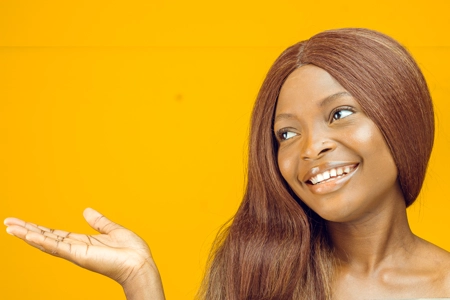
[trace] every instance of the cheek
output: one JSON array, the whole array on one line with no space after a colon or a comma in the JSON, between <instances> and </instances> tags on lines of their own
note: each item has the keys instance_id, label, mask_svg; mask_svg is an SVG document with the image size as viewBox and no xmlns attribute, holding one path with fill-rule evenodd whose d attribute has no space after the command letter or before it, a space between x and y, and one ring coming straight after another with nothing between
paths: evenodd
<instances>
[{"instance_id":1,"label":"cheek","mask_svg":"<svg viewBox=\"0 0 450 300\"><path fill-rule=\"evenodd\" d=\"M287 181L290 186L294 180L295 180L297 176L296 177L298 166L298 160L294 154L289 152L285 149L281 150L279 150L278 155L278 164L280 171L280 172L285 180Z\"/></svg>"},{"instance_id":2,"label":"cheek","mask_svg":"<svg viewBox=\"0 0 450 300\"><path fill-rule=\"evenodd\" d=\"M389 148L381 132L373 122L369 122L362 126L358 127L358 129L353 132L351 139L353 145L359 145L360 153L363 159L365 168L370 171L376 181L390 181L397 178L397 169Z\"/></svg>"},{"instance_id":3,"label":"cheek","mask_svg":"<svg viewBox=\"0 0 450 300\"><path fill-rule=\"evenodd\" d=\"M358 145L366 145L373 148L373 145L379 144L380 140L379 137L382 138L382 134L373 122L369 121L359 125L346 137L347 140L351 140L353 144Z\"/></svg>"},{"instance_id":4,"label":"cheek","mask_svg":"<svg viewBox=\"0 0 450 300\"><path fill-rule=\"evenodd\" d=\"M387 145L381 132L378 128L373 122L369 120L368 122L364 122L363 124L359 124L346 138L349 144L356 146L364 157L383 156L386 154L386 148L390 157L390 153Z\"/></svg>"}]
</instances>

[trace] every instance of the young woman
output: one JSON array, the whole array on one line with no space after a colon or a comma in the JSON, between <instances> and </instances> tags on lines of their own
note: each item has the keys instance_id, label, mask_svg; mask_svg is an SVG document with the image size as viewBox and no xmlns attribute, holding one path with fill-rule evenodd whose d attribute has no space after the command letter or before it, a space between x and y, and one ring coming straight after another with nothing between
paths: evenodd
<instances>
[{"instance_id":1,"label":"young woman","mask_svg":"<svg viewBox=\"0 0 450 300\"><path fill-rule=\"evenodd\" d=\"M433 109L427 85L417 65L404 48L387 36L367 29L341 29L321 33L289 48L276 60L263 83L253 111L250 141L247 189L242 203L230 226L218 237L199 297L205 299L398 299L450 297L450 254L414 235L407 224L406 208L414 202L420 191L433 143L434 133ZM129 299L163 299L164 295L157 269L146 244L138 236L91 209L86 209L85 217L89 224L102 234L90 236L49 229L12 218L6 219L7 231L43 251L69 260L81 266L108 276L120 283Z\"/></svg>"}]
</instances>

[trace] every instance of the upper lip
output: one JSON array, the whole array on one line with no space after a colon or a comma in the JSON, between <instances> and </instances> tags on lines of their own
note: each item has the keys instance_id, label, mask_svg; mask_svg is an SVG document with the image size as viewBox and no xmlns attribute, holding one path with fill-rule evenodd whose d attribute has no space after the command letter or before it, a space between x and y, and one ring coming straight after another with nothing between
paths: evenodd
<instances>
[{"instance_id":1,"label":"upper lip","mask_svg":"<svg viewBox=\"0 0 450 300\"><path fill-rule=\"evenodd\" d=\"M356 162L352 162L346 161L348 162L344 162L340 161L342 162L329 162L318 165L313 167L307 172L303 178L303 182L307 182L313 177L326 171L337 168L341 167L350 166L355 166L359 164Z\"/></svg>"}]
</instances>

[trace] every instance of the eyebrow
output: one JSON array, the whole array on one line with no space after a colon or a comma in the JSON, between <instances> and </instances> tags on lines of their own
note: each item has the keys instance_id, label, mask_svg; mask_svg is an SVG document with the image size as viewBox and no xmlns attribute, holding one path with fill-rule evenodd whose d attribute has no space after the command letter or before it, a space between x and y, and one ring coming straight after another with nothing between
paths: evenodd
<instances>
[{"instance_id":1,"label":"eyebrow","mask_svg":"<svg viewBox=\"0 0 450 300\"><path fill-rule=\"evenodd\" d=\"M331 102L343 96L351 96L351 94L349 92L345 91L341 92L339 92L326 97L324 99L323 98L319 104L320 107L323 107L327 105Z\"/></svg>"},{"instance_id":2,"label":"eyebrow","mask_svg":"<svg viewBox=\"0 0 450 300\"><path fill-rule=\"evenodd\" d=\"M321 100L319 104L318 105L319 107L323 107L327 105L331 102L343 96L352 96L349 92L345 91L343 91L328 96ZM293 114L288 113L284 113L276 116L274 120L274 123L281 119L293 119L297 117Z\"/></svg>"}]
</instances>

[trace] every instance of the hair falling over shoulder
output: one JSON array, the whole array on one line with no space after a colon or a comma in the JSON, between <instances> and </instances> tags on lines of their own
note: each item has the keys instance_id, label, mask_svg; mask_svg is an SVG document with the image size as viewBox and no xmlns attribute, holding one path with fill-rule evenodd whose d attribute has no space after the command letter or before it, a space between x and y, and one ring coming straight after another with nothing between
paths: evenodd
<instances>
[{"instance_id":1,"label":"hair falling over shoulder","mask_svg":"<svg viewBox=\"0 0 450 300\"><path fill-rule=\"evenodd\" d=\"M426 83L416 63L404 48L393 39L375 31L349 28L322 32L308 40L290 47L281 54L269 71L257 97L251 121L247 183L246 193L240 206L232 221L218 236L211 253L209 267L198 295L199 299L218 300L241 300L245 299L264 300L274 299L281 300L295 299L322 300L331 298L331 285L334 267L333 248L328 238L325 221L303 204L301 200L293 193L280 174L277 163L278 145L273 133L273 121L278 95L285 80L295 69L307 64L312 64L325 70L356 98L365 112L381 130L392 153L398 169L398 178L407 206L414 202L421 188L434 139L434 121L432 103Z\"/></svg>"}]
</instances>

